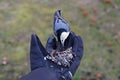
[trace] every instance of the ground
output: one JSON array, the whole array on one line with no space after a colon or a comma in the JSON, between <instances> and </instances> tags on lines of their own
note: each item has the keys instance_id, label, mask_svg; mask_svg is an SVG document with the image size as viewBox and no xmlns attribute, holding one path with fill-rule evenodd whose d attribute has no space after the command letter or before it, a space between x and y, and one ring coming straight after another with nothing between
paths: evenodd
<instances>
[{"instance_id":1,"label":"ground","mask_svg":"<svg viewBox=\"0 0 120 80\"><path fill-rule=\"evenodd\" d=\"M43 44L44 45L45 45L48 38L53 32L52 28L53 24L53 16L54 12L58 9L61 9L63 17L67 20L71 27L71 30L82 37L84 44L84 55L81 62L80 66L76 73L74 77L74 80L120 80L120 53L119 55L120 49L120 0L66 0L51 0L53 1L47 0L0 0L0 80L17 80L23 75L29 72L30 72L29 60L29 56L30 38L32 33L36 33L39 37Z\"/></svg>"}]
</instances>

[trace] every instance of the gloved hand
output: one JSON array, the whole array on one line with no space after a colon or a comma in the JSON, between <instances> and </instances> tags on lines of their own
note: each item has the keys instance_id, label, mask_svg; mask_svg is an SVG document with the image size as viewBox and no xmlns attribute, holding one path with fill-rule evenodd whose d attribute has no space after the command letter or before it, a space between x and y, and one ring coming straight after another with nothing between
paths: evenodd
<instances>
[{"instance_id":1,"label":"gloved hand","mask_svg":"<svg viewBox=\"0 0 120 80\"><path fill-rule=\"evenodd\" d=\"M74 75L76 71L79 66L81 59L83 55L83 44L82 40L80 36L76 36L75 33L71 32L68 38L65 43L65 49L70 48L68 47L72 47L72 51L75 56L75 57L70 67L69 68L65 68L61 73L60 79L63 80L72 80L72 78ZM50 52L54 49L56 49L56 40L53 35L52 37L50 36L47 42L46 47L47 52Z\"/></svg>"}]
</instances>

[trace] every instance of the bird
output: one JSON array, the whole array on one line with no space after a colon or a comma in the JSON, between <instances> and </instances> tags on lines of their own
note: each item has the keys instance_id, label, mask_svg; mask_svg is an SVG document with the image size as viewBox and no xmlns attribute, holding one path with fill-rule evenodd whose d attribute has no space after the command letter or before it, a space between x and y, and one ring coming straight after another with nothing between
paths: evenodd
<instances>
[{"instance_id":1,"label":"bird","mask_svg":"<svg viewBox=\"0 0 120 80\"><path fill-rule=\"evenodd\" d=\"M55 36L57 36L58 41L62 44L63 48L64 46L64 44L66 40L70 34L70 27L68 23L61 15L61 10L56 10L54 14L54 18L53 29Z\"/></svg>"}]
</instances>

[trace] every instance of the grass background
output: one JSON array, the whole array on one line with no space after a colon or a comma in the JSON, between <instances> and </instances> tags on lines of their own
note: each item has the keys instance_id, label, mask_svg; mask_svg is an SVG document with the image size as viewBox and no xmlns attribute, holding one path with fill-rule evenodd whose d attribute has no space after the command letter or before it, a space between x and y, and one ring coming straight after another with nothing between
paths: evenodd
<instances>
[{"instance_id":1,"label":"grass background","mask_svg":"<svg viewBox=\"0 0 120 80\"><path fill-rule=\"evenodd\" d=\"M52 25L53 27L53 16L54 12L58 9L61 9L63 17L67 20L71 27L71 30L82 37L84 44L84 55L82 59L81 64L74 77L74 80L120 80L120 0L0 0L0 80L19 80L21 76L30 72L29 59L29 55L30 37L32 33L36 33L39 37L43 44L45 45L48 38L50 34L53 34Z\"/></svg>"}]
</instances>

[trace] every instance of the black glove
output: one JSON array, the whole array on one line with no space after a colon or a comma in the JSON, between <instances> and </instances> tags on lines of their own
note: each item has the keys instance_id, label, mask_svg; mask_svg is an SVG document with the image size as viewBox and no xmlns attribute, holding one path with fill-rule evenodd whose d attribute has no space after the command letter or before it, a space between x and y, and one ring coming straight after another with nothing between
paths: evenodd
<instances>
[{"instance_id":1,"label":"black glove","mask_svg":"<svg viewBox=\"0 0 120 80\"><path fill-rule=\"evenodd\" d=\"M40 67L46 67L46 63L44 59L44 58L47 54L47 53L45 49L39 39L37 35L36 34L32 34L31 37L30 50L30 59L31 71L36 69Z\"/></svg>"}]
</instances>

